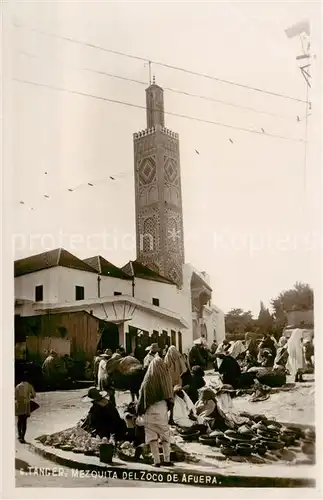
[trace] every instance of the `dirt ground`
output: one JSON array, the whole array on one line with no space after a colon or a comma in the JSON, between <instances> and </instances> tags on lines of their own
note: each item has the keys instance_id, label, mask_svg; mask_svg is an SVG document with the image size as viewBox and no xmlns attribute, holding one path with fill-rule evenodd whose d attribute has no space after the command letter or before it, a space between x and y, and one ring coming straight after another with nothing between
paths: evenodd
<instances>
[{"instance_id":1,"label":"dirt ground","mask_svg":"<svg viewBox=\"0 0 323 500\"><path fill-rule=\"evenodd\" d=\"M315 425L315 387L313 375L304 375L305 382L295 384L295 387L287 391L281 390L274 390L275 392L271 394L268 400L259 402L250 402L250 396L246 395L242 397L236 397L233 401L234 407L237 412L241 412L245 411L253 414L257 413L264 414L269 418L273 418L280 422Z\"/></svg>"}]
</instances>

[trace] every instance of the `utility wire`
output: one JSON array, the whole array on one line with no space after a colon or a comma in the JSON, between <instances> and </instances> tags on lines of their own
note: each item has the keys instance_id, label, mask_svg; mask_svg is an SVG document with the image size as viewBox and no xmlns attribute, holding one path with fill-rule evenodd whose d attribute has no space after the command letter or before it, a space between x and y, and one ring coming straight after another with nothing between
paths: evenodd
<instances>
[{"instance_id":1,"label":"utility wire","mask_svg":"<svg viewBox=\"0 0 323 500\"><path fill-rule=\"evenodd\" d=\"M163 87L164 90L177 94L187 96L220 104L256 113L270 116L287 120L295 121L295 117L277 114L266 111L260 110L252 107L244 106L227 101L206 96L192 93L184 91L178 90L168 87ZM144 81L109 73L101 70L96 70L91 68L83 67L85 68L71 66L74 70L85 71L101 75L110 78L119 79L125 81L142 85L146 86L147 82ZM23 51L19 51L18 53L25 56L36 59L44 63L49 63L48 59L43 59L33 54L28 53ZM53 63L55 61L52 59Z\"/></svg>"},{"instance_id":2,"label":"utility wire","mask_svg":"<svg viewBox=\"0 0 323 500\"><path fill-rule=\"evenodd\" d=\"M53 195L59 195L68 192L72 193L77 191L81 188L93 188L98 187L98 185L103 183L107 181L117 181L126 177L128 177L133 174L133 170L129 170L122 172L108 175L102 178L81 183L72 187L60 189L50 194L44 194L38 198L44 201L53 199ZM25 200L21 199L18 204L29 208L30 210L34 211L35 207L27 203Z\"/></svg>"},{"instance_id":3,"label":"utility wire","mask_svg":"<svg viewBox=\"0 0 323 500\"><path fill-rule=\"evenodd\" d=\"M87 97L102 101L139 109L147 110L145 106L140 105L119 100L112 99L87 93L68 89L61 87L49 85L23 79L15 78L11 80L21 83L49 89L56 91ZM226 128L255 134L275 138L297 142L304 142L303 139L288 137L282 135L263 132L261 130L245 128L223 123L182 114L164 111L166 115L168 115L186 119L203 123L210 124ZM158 110L152 109L153 112Z\"/></svg>"},{"instance_id":4,"label":"utility wire","mask_svg":"<svg viewBox=\"0 0 323 500\"><path fill-rule=\"evenodd\" d=\"M99 45L56 34L47 32L16 23L12 24L16 28L23 29L28 31L35 32L43 36L47 36L92 48L113 54L137 60L174 70L215 81L225 84L239 87L257 92L298 102L305 103L307 102L301 99L283 94L265 90L260 88L251 86L227 80L221 79L217 77L195 71L164 63L154 60L134 55L127 53L106 48Z\"/></svg>"}]
</instances>

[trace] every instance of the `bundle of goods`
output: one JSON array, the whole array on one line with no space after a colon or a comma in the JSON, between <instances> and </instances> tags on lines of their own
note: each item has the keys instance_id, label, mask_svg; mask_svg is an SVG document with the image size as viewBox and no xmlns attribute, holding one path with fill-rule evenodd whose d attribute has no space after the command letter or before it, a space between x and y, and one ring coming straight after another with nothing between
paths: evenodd
<instances>
[{"instance_id":1,"label":"bundle of goods","mask_svg":"<svg viewBox=\"0 0 323 500\"><path fill-rule=\"evenodd\" d=\"M140 362L135 358L131 356L125 356L127 357L121 359L118 365L118 369L119 373L123 375L127 375L132 374L132 373L142 369L142 366Z\"/></svg>"}]
</instances>

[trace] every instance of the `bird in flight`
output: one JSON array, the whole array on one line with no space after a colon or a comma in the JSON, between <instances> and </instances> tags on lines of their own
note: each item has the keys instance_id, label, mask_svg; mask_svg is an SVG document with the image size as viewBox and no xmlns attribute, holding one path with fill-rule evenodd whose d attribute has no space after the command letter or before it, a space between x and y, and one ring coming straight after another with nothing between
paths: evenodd
<instances>
[{"instance_id":1,"label":"bird in flight","mask_svg":"<svg viewBox=\"0 0 323 500\"><path fill-rule=\"evenodd\" d=\"M73 189L69 188L68 190L69 192L73 192Z\"/></svg>"},{"instance_id":2,"label":"bird in flight","mask_svg":"<svg viewBox=\"0 0 323 500\"><path fill-rule=\"evenodd\" d=\"M51 197L45 194L44 196L45 198L49 198Z\"/></svg>"},{"instance_id":3,"label":"bird in flight","mask_svg":"<svg viewBox=\"0 0 323 500\"><path fill-rule=\"evenodd\" d=\"M265 132L263 128L262 127L261 129L264 134Z\"/></svg>"},{"instance_id":4,"label":"bird in flight","mask_svg":"<svg viewBox=\"0 0 323 500\"><path fill-rule=\"evenodd\" d=\"M300 121L300 117L298 115L297 117L297 121L299 122Z\"/></svg>"},{"instance_id":5,"label":"bird in flight","mask_svg":"<svg viewBox=\"0 0 323 500\"><path fill-rule=\"evenodd\" d=\"M233 140L230 138L229 137L229 141L233 144Z\"/></svg>"},{"instance_id":6,"label":"bird in flight","mask_svg":"<svg viewBox=\"0 0 323 500\"><path fill-rule=\"evenodd\" d=\"M93 187L94 185L92 183L88 183L89 186Z\"/></svg>"},{"instance_id":7,"label":"bird in flight","mask_svg":"<svg viewBox=\"0 0 323 500\"><path fill-rule=\"evenodd\" d=\"M200 155L198 154L200 154L198 150L195 149L196 154Z\"/></svg>"},{"instance_id":8,"label":"bird in flight","mask_svg":"<svg viewBox=\"0 0 323 500\"><path fill-rule=\"evenodd\" d=\"M110 177L111 180L115 180L115 178L111 176Z\"/></svg>"}]
</instances>

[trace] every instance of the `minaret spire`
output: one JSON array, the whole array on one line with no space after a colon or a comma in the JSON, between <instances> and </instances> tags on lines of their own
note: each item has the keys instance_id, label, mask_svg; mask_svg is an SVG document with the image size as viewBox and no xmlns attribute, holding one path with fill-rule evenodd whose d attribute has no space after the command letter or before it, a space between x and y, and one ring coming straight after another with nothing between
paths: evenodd
<instances>
[{"instance_id":1,"label":"minaret spire","mask_svg":"<svg viewBox=\"0 0 323 500\"><path fill-rule=\"evenodd\" d=\"M153 75L153 79L151 84L146 90L146 105L147 125L147 129L160 126L161 127L165 127L164 118L164 102L163 89L155 83L155 75Z\"/></svg>"}]
</instances>

